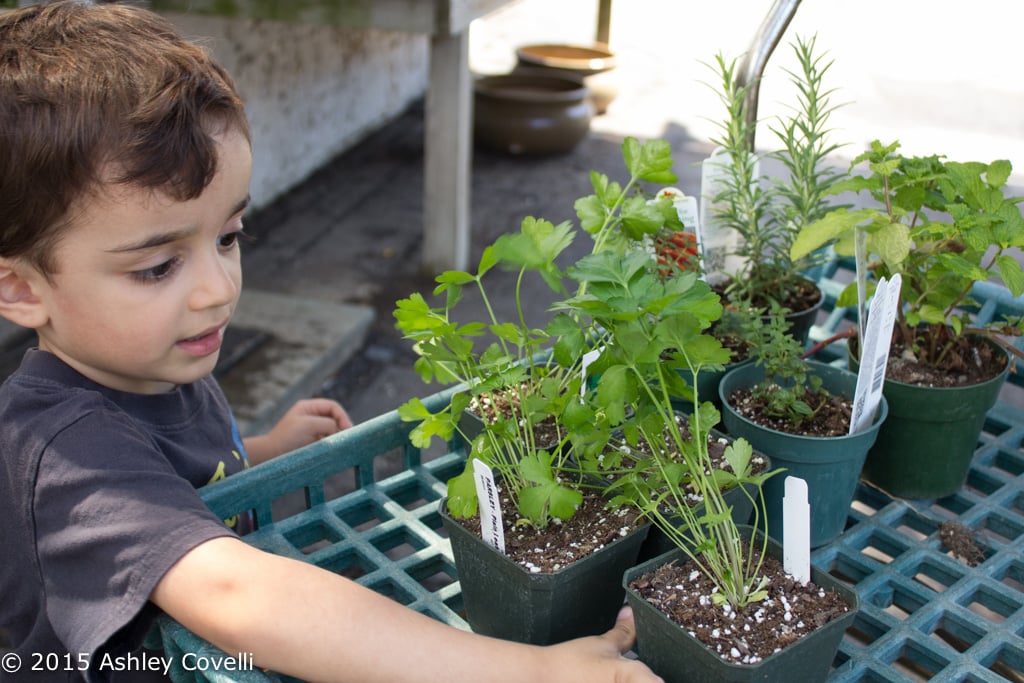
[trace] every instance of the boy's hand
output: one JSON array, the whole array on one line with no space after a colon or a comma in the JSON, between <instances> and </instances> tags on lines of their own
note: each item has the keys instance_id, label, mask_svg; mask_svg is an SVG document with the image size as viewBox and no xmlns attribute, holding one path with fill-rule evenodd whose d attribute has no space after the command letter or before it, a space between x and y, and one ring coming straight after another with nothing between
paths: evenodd
<instances>
[{"instance_id":1,"label":"boy's hand","mask_svg":"<svg viewBox=\"0 0 1024 683\"><path fill-rule=\"evenodd\" d=\"M614 680L618 683L663 683L663 679L657 676L642 662L621 657L623 653L629 651L635 643L636 633L632 612L627 606L620 611L614 627L602 635L577 639L549 647L553 669L564 668L564 673L554 676L551 680L596 681Z\"/></svg>"},{"instance_id":2,"label":"boy's hand","mask_svg":"<svg viewBox=\"0 0 1024 683\"><path fill-rule=\"evenodd\" d=\"M318 398L301 400L294 404L268 433L245 439L245 447L251 463L255 465L314 442L322 438L351 427L352 421L342 406L334 400Z\"/></svg>"}]
</instances>

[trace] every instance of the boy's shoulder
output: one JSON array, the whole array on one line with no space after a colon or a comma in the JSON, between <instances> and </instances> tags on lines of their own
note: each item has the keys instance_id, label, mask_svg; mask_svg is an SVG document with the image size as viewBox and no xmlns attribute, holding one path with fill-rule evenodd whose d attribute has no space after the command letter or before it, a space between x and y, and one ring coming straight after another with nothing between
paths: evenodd
<instances>
[{"instance_id":1,"label":"boy's shoulder","mask_svg":"<svg viewBox=\"0 0 1024 683\"><path fill-rule=\"evenodd\" d=\"M30 350L24 357L20 366L0 386L0 422L7 431L27 421L34 423L46 422L48 431L58 430L63 426L93 411L112 408L103 392L83 381L79 375L53 355L36 350Z\"/></svg>"}]
</instances>

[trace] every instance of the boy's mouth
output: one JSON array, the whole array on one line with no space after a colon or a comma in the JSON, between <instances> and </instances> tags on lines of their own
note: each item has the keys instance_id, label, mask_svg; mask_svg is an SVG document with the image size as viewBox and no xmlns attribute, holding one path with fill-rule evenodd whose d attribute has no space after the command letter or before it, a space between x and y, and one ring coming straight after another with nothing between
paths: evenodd
<instances>
[{"instance_id":1,"label":"boy's mouth","mask_svg":"<svg viewBox=\"0 0 1024 683\"><path fill-rule=\"evenodd\" d=\"M206 356L212 353L219 351L222 343L224 326L220 326L207 330L195 336L177 341L177 346L191 355L199 357Z\"/></svg>"}]
</instances>

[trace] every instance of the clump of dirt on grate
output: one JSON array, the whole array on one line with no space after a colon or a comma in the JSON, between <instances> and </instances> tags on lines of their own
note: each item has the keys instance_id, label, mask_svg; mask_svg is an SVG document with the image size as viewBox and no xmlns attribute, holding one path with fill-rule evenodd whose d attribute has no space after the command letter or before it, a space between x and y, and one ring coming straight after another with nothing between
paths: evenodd
<instances>
[{"instance_id":1,"label":"clump of dirt on grate","mask_svg":"<svg viewBox=\"0 0 1024 683\"><path fill-rule=\"evenodd\" d=\"M803 586L785 572L780 561L766 556L761 574L769 579L768 597L739 610L733 609L727 604L717 605L710 597L715 590L714 584L689 561L683 564L669 563L635 579L630 585L633 590L723 659L732 663L753 665L778 652L788 645L849 611L849 605L838 593L822 588L811 582Z\"/></svg>"},{"instance_id":2,"label":"clump of dirt on grate","mask_svg":"<svg viewBox=\"0 0 1024 683\"><path fill-rule=\"evenodd\" d=\"M595 492L586 492L579 508L571 519L554 521L541 530L527 525L516 525L519 513L507 495L501 495L500 500L506 555L532 573L552 573L563 569L577 560L589 555L622 538L645 523L637 509L626 506L610 510L606 505L607 501ZM479 515L457 521L476 535L480 535L480 522Z\"/></svg>"},{"instance_id":3,"label":"clump of dirt on grate","mask_svg":"<svg viewBox=\"0 0 1024 683\"><path fill-rule=\"evenodd\" d=\"M969 528L958 522L948 521L939 524L939 534L942 545L952 553L954 557L973 567L977 566L985 560L985 554L975 538L974 534Z\"/></svg>"}]
</instances>

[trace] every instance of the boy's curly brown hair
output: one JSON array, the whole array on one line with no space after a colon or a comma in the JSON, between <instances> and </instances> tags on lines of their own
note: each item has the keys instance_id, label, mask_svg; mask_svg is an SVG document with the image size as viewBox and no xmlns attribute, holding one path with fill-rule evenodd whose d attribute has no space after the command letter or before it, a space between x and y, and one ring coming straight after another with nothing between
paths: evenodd
<instances>
[{"instance_id":1,"label":"boy's curly brown hair","mask_svg":"<svg viewBox=\"0 0 1024 683\"><path fill-rule=\"evenodd\" d=\"M0 14L0 258L21 259L48 276L55 272L53 250L63 231L73 219L74 202L111 184L127 184L160 192L180 202L198 197L216 173L217 159L213 134L230 128L249 134L243 103L229 74L201 47L185 39L169 21L148 10L122 5L65 0L48 4L40 4Z\"/></svg>"}]
</instances>

